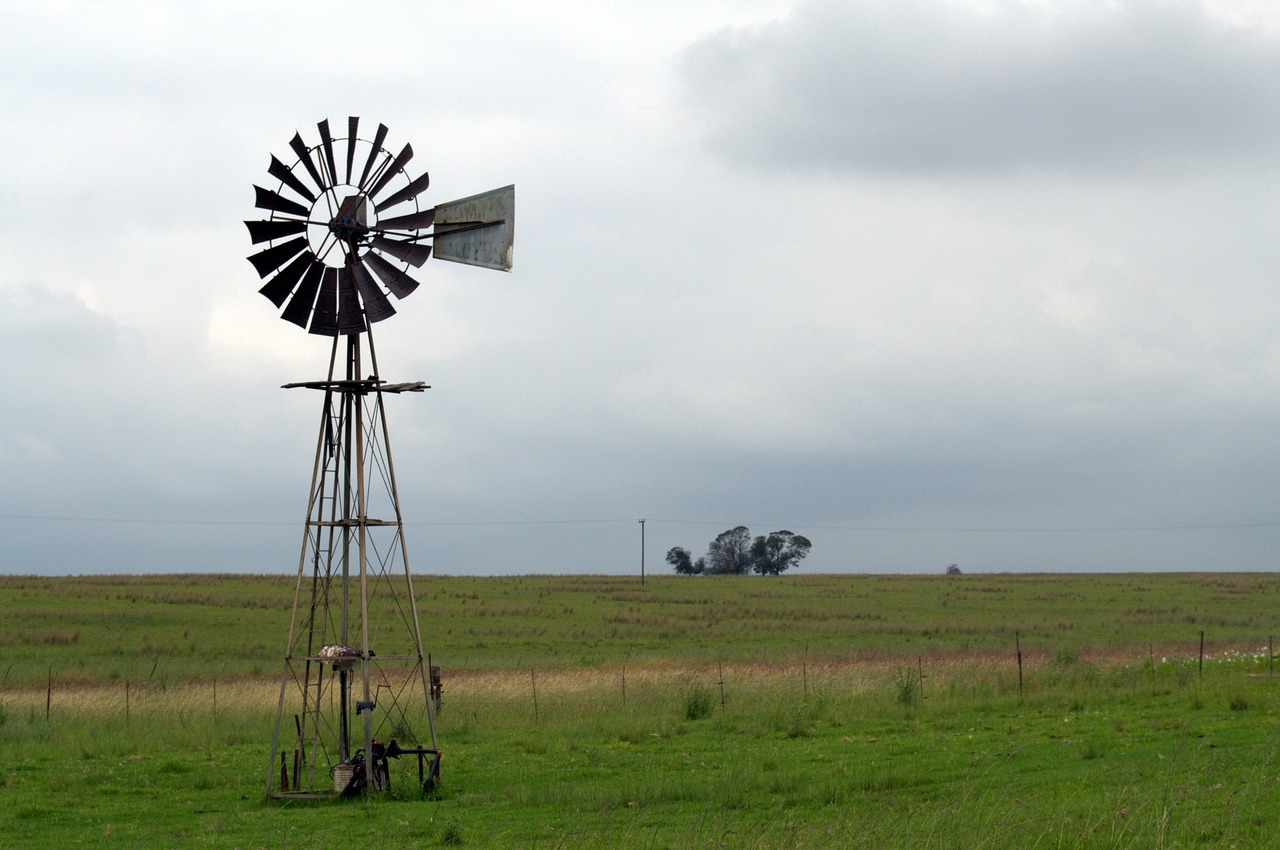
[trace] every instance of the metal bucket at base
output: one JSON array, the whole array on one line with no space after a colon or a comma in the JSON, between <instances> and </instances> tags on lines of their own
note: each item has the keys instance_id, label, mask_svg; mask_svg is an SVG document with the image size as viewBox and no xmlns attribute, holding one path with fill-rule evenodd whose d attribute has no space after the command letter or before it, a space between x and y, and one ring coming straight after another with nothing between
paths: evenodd
<instances>
[{"instance_id":1,"label":"metal bucket at base","mask_svg":"<svg viewBox=\"0 0 1280 850\"><path fill-rule=\"evenodd\" d=\"M341 763L333 766L332 773L335 792L341 794L349 785L354 774L355 769L353 765L348 763Z\"/></svg>"}]
</instances>

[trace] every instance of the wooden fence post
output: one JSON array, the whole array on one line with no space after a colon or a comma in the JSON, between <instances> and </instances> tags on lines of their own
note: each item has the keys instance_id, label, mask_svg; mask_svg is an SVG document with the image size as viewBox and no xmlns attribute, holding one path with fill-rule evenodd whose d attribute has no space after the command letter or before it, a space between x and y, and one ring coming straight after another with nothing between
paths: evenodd
<instances>
[{"instance_id":1,"label":"wooden fence post","mask_svg":"<svg viewBox=\"0 0 1280 850\"><path fill-rule=\"evenodd\" d=\"M539 719L539 714L536 687L536 679L534 669L531 665L530 671L533 702L535 717L535 723L537 723Z\"/></svg>"},{"instance_id":2,"label":"wooden fence post","mask_svg":"<svg viewBox=\"0 0 1280 850\"><path fill-rule=\"evenodd\" d=\"M1023 695L1023 658L1020 646L1020 634L1015 631L1015 642L1018 670L1019 693L1020 699Z\"/></svg>"},{"instance_id":3,"label":"wooden fence post","mask_svg":"<svg viewBox=\"0 0 1280 850\"><path fill-rule=\"evenodd\" d=\"M804 655L802 658L802 669L803 697L804 701L807 705L808 690L807 679L807 663L808 643L806 643Z\"/></svg>"}]
</instances>

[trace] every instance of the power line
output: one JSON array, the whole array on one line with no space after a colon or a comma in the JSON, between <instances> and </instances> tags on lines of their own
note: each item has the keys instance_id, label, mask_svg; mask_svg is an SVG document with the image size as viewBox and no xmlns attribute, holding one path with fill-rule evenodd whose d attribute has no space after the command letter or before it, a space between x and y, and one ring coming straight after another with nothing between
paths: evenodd
<instances>
[{"instance_id":1,"label":"power line","mask_svg":"<svg viewBox=\"0 0 1280 850\"><path fill-rule=\"evenodd\" d=\"M776 522L755 523L649 517L647 522L672 525L728 526L749 525L836 531L902 533L988 533L993 534L1143 532L1231 530L1265 529L1280 527L1280 522L1218 523L1143 525L1081 526L900 526L819 524L803 522L782 523ZM302 523L298 520L289 521L281 520L173 519L133 517L93 517L60 515L0 514L0 520L79 523L241 527L291 527ZM512 520L436 521L406 522L406 526L429 527L478 527L630 524L637 520L629 518Z\"/></svg>"},{"instance_id":2,"label":"power line","mask_svg":"<svg viewBox=\"0 0 1280 850\"><path fill-rule=\"evenodd\" d=\"M1219 530L1267 528L1280 527L1280 522L1225 523L1150 525L1078 526L897 526L839 525L804 523L745 523L737 522L651 518L651 522L675 524L718 526L751 525L802 528L806 529L881 532L999 533L1054 533Z\"/></svg>"},{"instance_id":3,"label":"power line","mask_svg":"<svg viewBox=\"0 0 1280 850\"><path fill-rule=\"evenodd\" d=\"M113 517L97 517L7 514L0 514L0 520L9 520L114 524L140 524L202 526L292 526L298 523L279 521L216 520Z\"/></svg>"},{"instance_id":4,"label":"power line","mask_svg":"<svg viewBox=\"0 0 1280 850\"><path fill-rule=\"evenodd\" d=\"M268 526L272 527L301 525L302 521L282 521L172 519L125 517L98 517L16 514L0 514L0 520L118 524L143 524L205 526ZM436 527L558 525L573 524L609 524L635 521L628 519L563 519L541 520L465 521L442 521L404 522L405 526L432 526Z\"/></svg>"}]
</instances>

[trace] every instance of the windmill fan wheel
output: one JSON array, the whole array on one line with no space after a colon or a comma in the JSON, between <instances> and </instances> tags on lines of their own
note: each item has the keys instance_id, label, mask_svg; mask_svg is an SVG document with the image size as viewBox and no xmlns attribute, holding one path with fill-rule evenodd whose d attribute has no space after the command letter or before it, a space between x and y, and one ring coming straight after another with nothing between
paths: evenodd
<instances>
[{"instance_id":1,"label":"windmill fan wheel","mask_svg":"<svg viewBox=\"0 0 1280 850\"><path fill-rule=\"evenodd\" d=\"M414 154L408 143L395 155L383 146L389 129L380 123L371 140L359 136L359 117L349 117L346 135L333 135L327 119L318 123L319 143L310 146L298 132L288 144L297 159L289 166L273 155L267 172L279 182L273 190L255 185L255 207L269 213L266 219L245 222L254 245L266 243L266 247L247 258L266 282L259 291L283 311L280 317L321 336L357 335L396 312L387 295L402 299L420 285L409 273L410 267L421 267L431 255L432 245L423 243L434 223L436 210L420 206L419 197L430 184L427 172L415 178L406 170Z\"/></svg>"}]
</instances>

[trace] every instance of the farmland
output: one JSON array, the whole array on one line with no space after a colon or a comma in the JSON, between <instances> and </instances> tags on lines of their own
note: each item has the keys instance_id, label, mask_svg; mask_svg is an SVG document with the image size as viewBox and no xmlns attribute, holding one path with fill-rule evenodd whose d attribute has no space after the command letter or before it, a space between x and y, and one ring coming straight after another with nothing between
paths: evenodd
<instances>
[{"instance_id":1,"label":"farmland","mask_svg":"<svg viewBox=\"0 0 1280 850\"><path fill-rule=\"evenodd\" d=\"M323 847L375 840L385 846L570 847L1123 847L1268 846L1280 813L1280 681L1267 650L1280 610L1280 581L1268 574L818 576L631 579L611 577L418 578L415 583L433 660L445 669L445 705L439 721L446 777L438 800L415 800L401 781L390 798L306 806L263 803L275 682L293 588L286 578L234 576L0 578L1 747L6 756L4 833L14 846Z\"/></svg>"}]
</instances>

